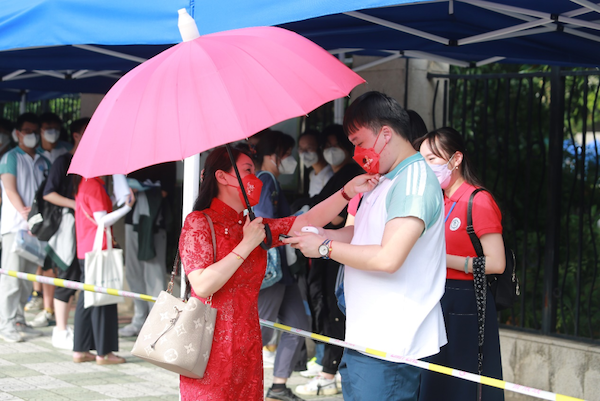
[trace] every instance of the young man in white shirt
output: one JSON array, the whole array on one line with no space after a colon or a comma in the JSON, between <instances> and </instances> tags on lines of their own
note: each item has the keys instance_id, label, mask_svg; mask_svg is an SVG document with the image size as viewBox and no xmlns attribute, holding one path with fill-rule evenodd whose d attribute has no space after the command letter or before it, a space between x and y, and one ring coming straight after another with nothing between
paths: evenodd
<instances>
[{"instance_id":1,"label":"young man in white shirt","mask_svg":"<svg viewBox=\"0 0 600 401\"><path fill-rule=\"evenodd\" d=\"M1 224L2 244L2 269L31 273L35 273L37 267L35 263L25 259L12 252L13 244L19 231L23 230L28 231L27 219L36 192L50 166L50 162L44 157L36 153L35 148L38 142L39 126L38 117L31 113L25 113L18 118L16 125L16 131L19 145L5 154L0 161L0 175L2 186ZM32 289L32 283L2 274L0 278L0 337L8 342L21 342L26 335L32 336L41 335L39 331L32 329L25 324L23 307Z\"/></svg>"},{"instance_id":2,"label":"young man in white shirt","mask_svg":"<svg viewBox=\"0 0 600 401\"><path fill-rule=\"evenodd\" d=\"M355 225L336 230L319 230L322 235L308 234L288 239L308 257L330 258L346 266L344 284L346 307L346 341L383 351L389 354L419 359L438 353L441 346L447 342L440 301L444 291L446 269L443 221L443 199L437 178L409 141L409 117L405 110L392 98L379 92L368 92L355 100L347 109L344 120L344 128L351 142L356 146L354 159L367 173L374 174L380 181L375 188L365 193L355 219ZM396 362L386 357L377 357L346 349L340 366L345 400L418 400L420 384L420 368ZM358 194L346 193L343 187L340 194L348 200Z\"/></svg>"}]
</instances>

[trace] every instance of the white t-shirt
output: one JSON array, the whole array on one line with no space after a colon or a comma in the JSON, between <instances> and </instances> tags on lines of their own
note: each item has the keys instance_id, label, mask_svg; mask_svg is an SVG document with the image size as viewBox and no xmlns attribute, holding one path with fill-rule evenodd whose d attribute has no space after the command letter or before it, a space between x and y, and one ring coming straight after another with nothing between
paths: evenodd
<instances>
[{"instance_id":1,"label":"white t-shirt","mask_svg":"<svg viewBox=\"0 0 600 401\"><path fill-rule=\"evenodd\" d=\"M364 195L361 205L356 215L352 244L361 245L381 244L386 223L394 218L414 216L424 221L425 229L400 268L393 274L360 270L349 266L345 268L344 286L346 305L346 341L385 352L392 355L409 357L417 359L436 354L447 341L440 300L444 293L446 273L446 256L443 219L443 197L437 178L418 153L406 159L393 170L381 178L379 185L372 191Z\"/></svg>"},{"instance_id":2,"label":"white t-shirt","mask_svg":"<svg viewBox=\"0 0 600 401\"><path fill-rule=\"evenodd\" d=\"M323 188L334 174L331 165L327 164L317 175L313 169L309 174L309 196L311 198L320 193Z\"/></svg>"},{"instance_id":3,"label":"white t-shirt","mask_svg":"<svg viewBox=\"0 0 600 401\"><path fill-rule=\"evenodd\" d=\"M0 174L13 174L16 178L17 190L24 205L29 208L32 205L35 193L44 178L46 173L50 166L49 161L44 157L36 153L33 158L26 153L19 147L15 147L4 155L0 161ZM2 184L2 197L0 230L2 235L3 234L29 229L26 221L11 203L6 193L3 183Z\"/></svg>"}]
</instances>

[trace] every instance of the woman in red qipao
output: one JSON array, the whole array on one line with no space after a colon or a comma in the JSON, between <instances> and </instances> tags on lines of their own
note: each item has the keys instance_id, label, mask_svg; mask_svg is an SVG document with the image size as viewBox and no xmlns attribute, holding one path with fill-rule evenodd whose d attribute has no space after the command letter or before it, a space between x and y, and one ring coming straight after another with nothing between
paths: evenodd
<instances>
[{"instance_id":1,"label":"woman in red qipao","mask_svg":"<svg viewBox=\"0 0 600 401\"><path fill-rule=\"evenodd\" d=\"M259 245L265 238L264 224L268 224L272 233L272 246L282 246L278 235L299 232L303 226L323 226L333 219L347 204L347 200L339 191L303 215L276 219L257 218L251 222L244 216L245 205L233 167L224 146L212 151L206 161L199 195L192 213L187 216L181 234L179 246L182 262L191 285L191 296L203 300L212 295L212 305L218 311L212 348L206 371L202 379L193 379L181 376L180 385L181 398L185 401L208 400L231 401L235 400L256 401L264 399L263 385L262 345L257 306L258 295L266 267L266 252ZM255 167L250 157L235 148L233 154L251 205L258 204L262 182L254 175ZM346 185L345 192L350 196L371 190L377 183L373 176L358 176ZM210 228L204 212L212 219L216 236L217 262L213 264L213 248Z\"/></svg>"}]
</instances>

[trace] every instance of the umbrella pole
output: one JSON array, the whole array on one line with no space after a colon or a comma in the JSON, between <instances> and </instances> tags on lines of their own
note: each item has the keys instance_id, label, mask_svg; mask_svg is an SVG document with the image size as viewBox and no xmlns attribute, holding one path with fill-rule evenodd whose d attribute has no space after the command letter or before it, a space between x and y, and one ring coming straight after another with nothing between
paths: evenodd
<instances>
[{"instance_id":1,"label":"umbrella pole","mask_svg":"<svg viewBox=\"0 0 600 401\"><path fill-rule=\"evenodd\" d=\"M239 185L248 211L248 216L250 219L250 221L254 220L256 217L250 205L237 165L236 161L231 150L230 144L225 144L226 148L233 166L235 174L238 180ZM269 226L265 224L266 237L265 242L261 243L261 247L266 250L270 248L272 244L272 239L271 232Z\"/></svg>"},{"instance_id":2,"label":"umbrella pole","mask_svg":"<svg viewBox=\"0 0 600 401\"><path fill-rule=\"evenodd\" d=\"M194 204L199 192L200 174L200 154L196 154L189 157L184 160L183 198L182 213L182 225L184 222L188 214L192 212ZM185 280L185 274L184 269L180 269L181 275L181 298L184 298L186 285Z\"/></svg>"}]
</instances>

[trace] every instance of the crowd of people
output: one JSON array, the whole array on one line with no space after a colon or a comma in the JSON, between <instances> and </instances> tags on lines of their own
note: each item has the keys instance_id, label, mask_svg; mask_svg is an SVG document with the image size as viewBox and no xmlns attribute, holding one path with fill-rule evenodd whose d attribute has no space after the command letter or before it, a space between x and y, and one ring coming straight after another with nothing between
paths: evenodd
<instances>
[{"instance_id":1,"label":"crowd of people","mask_svg":"<svg viewBox=\"0 0 600 401\"><path fill-rule=\"evenodd\" d=\"M179 252L193 298L209 299L218 311L211 354L202 380L181 376L180 387L182 400L264 400L263 366L273 364L273 383L266 393L267 401L298 401L304 395L332 395L342 392L345 400L464 400L477 398L477 384L398 362L393 357L375 356L329 344L317 344L315 357L309 360L305 338L259 326L260 318L387 352L476 373L483 353L483 375L502 379L496 311L493 302L487 302L484 326L478 320L474 270L500 274L505 266L500 209L489 191L477 193L472 208L474 230L484 251L479 257L466 230L468 201L472 193L482 186L468 157L462 134L447 126L429 132L420 116L381 92L368 92L353 100L345 113L343 124L303 132L297 139L298 161L294 155L295 139L279 131L265 130L234 147L230 158L225 147L213 149L204 163L199 193L193 212L186 217L179 239ZM175 176L172 164L155 166L129 175L152 189L130 192L123 207L114 210L103 179L65 175L89 119L77 120L70 125L72 144L59 140L63 125L58 116L23 114L15 123L16 146L9 150L11 124L0 120L0 176L2 183L2 268L82 281L85 275L85 253L90 251L98 223L109 227L125 215L126 278L132 291L156 296L165 286L166 233L170 209L164 199L174 191ZM2 275L0 279L0 338L13 343L40 333L34 328L54 324L53 346L73 350L74 362L124 363L118 355L118 336L137 336L152 306L136 299L133 321L119 330L116 305L85 308L81 296L76 306L74 331L67 324L73 290L44 286L33 291L31 283ZM76 256L63 268L48 256L41 267L11 252L17 233L27 229L28 214L36 192L44 181L44 199L74 213ZM263 286L268 257L265 226L269 229L281 279ZM304 193L291 199L281 183L285 175L296 177ZM295 370L312 380L291 390L286 383ZM504 400L503 391L484 386L482 400ZM37 306L44 309L29 323L25 322L23 310ZM244 192L257 218L249 220ZM213 222L217 255L213 251L213 239L207 215Z\"/></svg>"},{"instance_id":2,"label":"crowd of people","mask_svg":"<svg viewBox=\"0 0 600 401\"><path fill-rule=\"evenodd\" d=\"M2 189L1 217L2 249L2 268L10 270L81 282L85 282L85 255L92 250L94 239L99 223L108 228L125 216L127 256L126 271L129 286L140 293L156 295L165 287L166 243L165 229L170 215L165 198L174 191L175 167L173 163L155 166L135 172L129 177L148 186L136 194L132 190L121 208L113 211L113 201L109 195L106 177L86 179L76 175L66 175L72 158L83 136L90 119L82 118L71 122L68 137L61 118L53 113L23 113L14 124L7 120L0 120L0 174ZM116 304L84 308L84 296L78 296L73 327L67 325L76 289L30 282L3 275L0 279L0 338L7 342L18 342L41 335L40 327L53 326L52 343L54 347L73 351L73 362L95 361L99 364L113 364L124 363L125 359L114 354L118 349L118 336L136 336L152 306L147 302L136 302L134 317L131 324L119 329ZM49 250L41 263L35 263L14 251L16 237L32 238L29 226L35 218L29 215L36 196L59 209L62 214L59 230L47 241ZM41 311L31 320L26 323L24 311ZM107 249L105 237L102 249Z\"/></svg>"}]
</instances>

